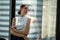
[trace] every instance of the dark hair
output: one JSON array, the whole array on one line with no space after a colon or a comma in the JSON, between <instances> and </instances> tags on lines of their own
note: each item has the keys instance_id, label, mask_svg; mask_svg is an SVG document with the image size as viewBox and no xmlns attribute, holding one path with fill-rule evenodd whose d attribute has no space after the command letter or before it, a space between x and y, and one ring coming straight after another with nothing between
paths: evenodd
<instances>
[{"instance_id":1,"label":"dark hair","mask_svg":"<svg viewBox=\"0 0 60 40\"><path fill-rule=\"evenodd\" d=\"M18 12L19 16L21 13L21 8L25 7L26 5L27 4L22 4L19 11Z\"/></svg>"}]
</instances>

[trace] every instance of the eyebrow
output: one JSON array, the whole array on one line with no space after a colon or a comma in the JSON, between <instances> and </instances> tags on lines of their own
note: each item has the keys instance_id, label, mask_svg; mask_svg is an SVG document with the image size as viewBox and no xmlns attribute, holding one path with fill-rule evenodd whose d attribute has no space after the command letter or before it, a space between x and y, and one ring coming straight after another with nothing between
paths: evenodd
<instances>
[{"instance_id":1,"label":"eyebrow","mask_svg":"<svg viewBox=\"0 0 60 40\"><path fill-rule=\"evenodd\" d=\"M29 7L24 7L27 8Z\"/></svg>"},{"instance_id":2,"label":"eyebrow","mask_svg":"<svg viewBox=\"0 0 60 40\"><path fill-rule=\"evenodd\" d=\"M27 8L28 10L28 7L24 7Z\"/></svg>"}]
</instances>

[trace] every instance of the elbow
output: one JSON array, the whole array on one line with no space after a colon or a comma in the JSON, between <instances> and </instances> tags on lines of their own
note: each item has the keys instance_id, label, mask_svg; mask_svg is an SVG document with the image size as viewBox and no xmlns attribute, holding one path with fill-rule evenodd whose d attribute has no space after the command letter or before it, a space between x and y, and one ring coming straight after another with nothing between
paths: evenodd
<instances>
[{"instance_id":1,"label":"elbow","mask_svg":"<svg viewBox=\"0 0 60 40\"><path fill-rule=\"evenodd\" d=\"M29 33L30 32L25 32L26 37Z\"/></svg>"}]
</instances>

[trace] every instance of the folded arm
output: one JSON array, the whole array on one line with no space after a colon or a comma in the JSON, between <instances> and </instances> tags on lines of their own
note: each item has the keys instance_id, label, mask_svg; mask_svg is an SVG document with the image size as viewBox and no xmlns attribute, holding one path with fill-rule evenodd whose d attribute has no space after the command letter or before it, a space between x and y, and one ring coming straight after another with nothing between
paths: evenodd
<instances>
[{"instance_id":1,"label":"folded arm","mask_svg":"<svg viewBox=\"0 0 60 40\"><path fill-rule=\"evenodd\" d=\"M30 27L30 19L28 19L25 30L23 31L19 31L21 30L14 29L14 31L21 34L26 35L29 33Z\"/></svg>"},{"instance_id":2,"label":"folded arm","mask_svg":"<svg viewBox=\"0 0 60 40\"><path fill-rule=\"evenodd\" d=\"M26 35L26 37L29 32L30 26L30 21L31 21L28 17L28 19L25 31L22 31L15 29L15 20L17 19L13 18L12 23L12 27L11 28L14 32L25 35Z\"/></svg>"}]
</instances>

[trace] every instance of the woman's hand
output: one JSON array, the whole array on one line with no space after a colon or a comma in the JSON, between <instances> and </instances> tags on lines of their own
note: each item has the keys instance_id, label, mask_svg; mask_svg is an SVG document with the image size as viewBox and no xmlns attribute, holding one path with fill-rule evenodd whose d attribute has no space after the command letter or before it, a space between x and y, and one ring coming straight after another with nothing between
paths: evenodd
<instances>
[{"instance_id":1,"label":"woman's hand","mask_svg":"<svg viewBox=\"0 0 60 40\"><path fill-rule=\"evenodd\" d=\"M17 36L18 37L22 37L26 40L28 40L27 36L20 34L14 31L13 30L12 28L10 31L11 34Z\"/></svg>"}]
</instances>

